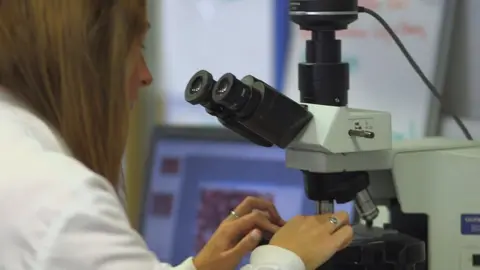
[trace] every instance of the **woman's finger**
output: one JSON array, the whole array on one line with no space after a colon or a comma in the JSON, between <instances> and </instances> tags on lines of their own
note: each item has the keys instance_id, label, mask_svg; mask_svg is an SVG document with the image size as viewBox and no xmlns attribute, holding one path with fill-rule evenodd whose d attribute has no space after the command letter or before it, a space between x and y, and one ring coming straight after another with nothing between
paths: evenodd
<instances>
[{"instance_id":1,"label":"woman's finger","mask_svg":"<svg viewBox=\"0 0 480 270\"><path fill-rule=\"evenodd\" d=\"M248 233L254 229L258 229L262 231L274 234L276 232L281 228L278 225L274 224L263 214L259 212L252 212L249 214L232 221L225 224L221 226L223 237L231 239L236 239L243 238L244 235Z\"/></svg>"},{"instance_id":2,"label":"woman's finger","mask_svg":"<svg viewBox=\"0 0 480 270\"><path fill-rule=\"evenodd\" d=\"M347 212L342 211L329 215L321 215L317 217L318 221L326 226L328 233L332 234L333 233L341 228L345 225L349 225L349 215Z\"/></svg>"},{"instance_id":3,"label":"woman's finger","mask_svg":"<svg viewBox=\"0 0 480 270\"><path fill-rule=\"evenodd\" d=\"M280 226L284 226L285 222L280 216L277 210L274 205L270 202L264 199L249 196L236 207L234 211L238 216L242 216L248 214L254 210L258 210L265 211L269 214L270 220L274 223Z\"/></svg>"},{"instance_id":4,"label":"woman's finger","mask_svg":"<svg viewBox=\"0 0 480 270\"><path fill-rule=\"evenodd\" d=\"M240 214L239 216L235 210L232 210L227 217L223 222L228 221L232 221L237 219L241 217Z\"/></svg>"},{"instance_id":5,"label":"woman's finger","mask_svg":"<svg viewBox=\"0 0 480 270\"><path fill-rule=\"evenodd\" d=\"M233 256L237 258L239 258L239 260L247 254L252 251L257 247L260 242L262 238L262 233L259 229L254 229L243 238L236 246L229 250L224 253L228 256Z\"/></svg>"},{"instance_id":6,"label":"woman's finger","mask_svg":"<svg viewBox=\"0 0 480 270\"><path fill-rule=\"evenodd\" d=\"M349 245L352 241L354 236L354 232L352 227L348 225L347 225L340 228L331 235L332 242L331 240L331 242L335 247L337 251L343 249Z\"/></svg>"}]
</instances>

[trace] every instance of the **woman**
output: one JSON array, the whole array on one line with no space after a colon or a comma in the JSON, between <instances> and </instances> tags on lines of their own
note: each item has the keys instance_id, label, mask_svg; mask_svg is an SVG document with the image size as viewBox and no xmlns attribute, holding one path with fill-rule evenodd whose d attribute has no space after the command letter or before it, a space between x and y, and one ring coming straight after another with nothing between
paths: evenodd
<instances>
[{"instance_id":1,"label":"woman","mask_svg":"<svg viewBox=\"0 0 480 270\"><path fill-rule=\"evenodd\" d=\"M249 198L236 208L219 227L209 242L198 255L175 267L159 262L129 224L115 191L127 134L129 108L135 100L139 89L150 84L152 79L142 55L142 41L148 28L145 0L0 0L0 178L0 213L3 219L0 226L0 269L77 270L93 269L110 270L163 270L168 269L187 270L234 269L244 255L253 250L251 264L244 269L268 269L311 270L322 264L337 251L349 243L352 237L347 214L341 213L330 216L297 217L287 222L282 221L272 204L259 199ZM255 249L263 232L274 233L270 244Z\"/></svg>"}]
</instances>

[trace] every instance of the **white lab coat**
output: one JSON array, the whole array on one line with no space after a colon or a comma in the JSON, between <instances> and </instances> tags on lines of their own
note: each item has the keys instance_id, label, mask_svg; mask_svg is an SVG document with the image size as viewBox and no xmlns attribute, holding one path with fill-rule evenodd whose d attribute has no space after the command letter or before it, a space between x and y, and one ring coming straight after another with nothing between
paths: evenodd
<instances>
[{"instance_id":1,"label":"white lab coat","mask_svg":"<svg viewBox=\"0 0 480 270\"><path fill-rule=\"evenodd\" d=\"M165 270L195 270L192 258L188 258L181 264L175 267L159 261L153 253L149 251L141 237L130 227L125 213L114 189L105 179L92 172L72 157L60 138L46 124L8 94L7 90L0 87L0 269L17 270ZM261 270L305 270L304 264L294 253L278 247L270 246L262 246L253 251L249 265L242 269ZM217 270L222 270L220 264Z\"/></svg>"}]
</instances>

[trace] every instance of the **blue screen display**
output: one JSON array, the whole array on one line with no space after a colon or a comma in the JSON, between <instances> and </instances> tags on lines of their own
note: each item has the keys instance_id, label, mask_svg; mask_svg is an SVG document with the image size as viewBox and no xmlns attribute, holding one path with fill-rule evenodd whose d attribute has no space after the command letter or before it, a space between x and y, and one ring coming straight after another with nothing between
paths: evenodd
<instances>
[{"instance_id":1,"label":"blue screen display","mask_svg":"<svg viewBox=\"0 0 480 270\"><path fill-rule=\"evenodd\" d=\"M263 197L273 202L284 219L288 219L298 214L315 214L315 204L305 197L301 172L285 167L283 150L276 148L264 148L245 142L165 139L157 142L153 149L145 197L145 206L141 231L149 247L161 260L175 265L181 263L185 258L195 255L212 234L221 220L228 216L229 212L248 195ZM351 204L337 206L337 210L351 211Z\"/></svg>"}]
</instances>

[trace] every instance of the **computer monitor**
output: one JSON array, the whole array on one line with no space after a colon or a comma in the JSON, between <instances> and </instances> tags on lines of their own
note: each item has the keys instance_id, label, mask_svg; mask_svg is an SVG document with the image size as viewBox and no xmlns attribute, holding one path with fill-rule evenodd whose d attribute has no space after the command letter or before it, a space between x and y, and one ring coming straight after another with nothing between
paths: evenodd
<instances>
[{"instance_id":1,"label":"computer monitor","mask_svg":"<svg viewBox=\"0 0 480 270\"><path fill-rule=\"evenodd\" d=\"M143 212L140 230L150 248L161 260L175 265L182 262L187 257L195 255L230 211L247 196L260 196L273 201L282 217L287 220L295 215L315 213L315 204L305 197L301 171L285 168L284 150L275 147L267 148L258 146L223 128L169 127L158 127L154 132L152 142L145 188ZM337 209L352 211L352 204L337 205Z\"/></svg>"}]
</instances>

